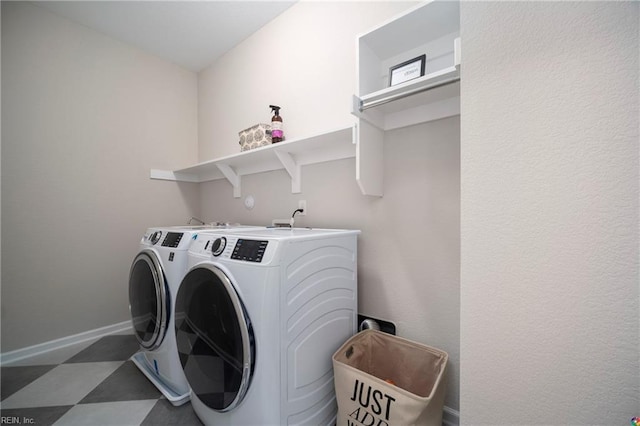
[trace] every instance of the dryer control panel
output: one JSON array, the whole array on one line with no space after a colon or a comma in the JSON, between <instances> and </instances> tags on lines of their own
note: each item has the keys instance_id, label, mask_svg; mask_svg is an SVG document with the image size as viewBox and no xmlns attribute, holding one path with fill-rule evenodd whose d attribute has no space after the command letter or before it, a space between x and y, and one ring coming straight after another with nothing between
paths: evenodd
<instances>
[{"instance_id":1,"label":"dryer control panel","mask_svg":"<svg viewBox=\"0 0 640 426\"><path fill-rule=\"evenodd\" d=\"M158 249L167 249L184 250L188 249L192 239L195 239L196 234L189 232L175 231L167 229L149 228L144 235L141 241L141 245L150 246L154 246Z\"/></svg>"},{"instance_id":2,"label":"dryer control panel","mask_svg":"<svg viewBox=\"0 0 640 426\"><path fill-rule=\"evenodd\" d=\"M260 239L251 239L234 236L230 234L214 236L200 234L198 239L193 241L189 249L190 254L201 259L222 260L222 261L229 260L256 263L267 266L273 259L278 242ZM197 261L194 257L191 261Z\"/></svg>"},{"instance_id":3,"label":"dryer control panel","mask_svg":"<svg viewBox=\"0 0 640 426\"><path fill-rule=\"evenodd\" d=\"M162 243L162 246L165 247L177 248L178 247L183 236L183 233L169 232L168 232L165 237Z\"/></svg>"},{"instance_id":4,"label":"dryer control panel","mask_svg":"<svg viewBox=\"0 0 640 426\"><path fill-rule=\"evenodd\" d=\"M261 262L268 244L268 241L262 241L243 239L238 239L231 255L231 259L248 261L253 262Z\"/></svg>"}]
</instances>

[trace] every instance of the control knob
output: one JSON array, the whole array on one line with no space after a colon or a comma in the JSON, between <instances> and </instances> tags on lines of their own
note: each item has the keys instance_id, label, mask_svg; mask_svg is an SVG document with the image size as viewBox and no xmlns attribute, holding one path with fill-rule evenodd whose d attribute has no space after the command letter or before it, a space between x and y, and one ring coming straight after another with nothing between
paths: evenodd
<instances>
[{"instance_id":1,"label":"control knob","mask_svg":"<svg viewBox=\"0 0 640 426\"><path fill-rule=\"evenodd\" d=\"M149 239L152 245L155 245L159 240L162 234L162 232L160 231L155 231L150 237Z\"/></svg>"},{"instance_id":2,"label":"control knob","mask_svg":"<svg viewBox=\"0 0 640 426\"><path fill-rule=\"evenodd\" d=\"M224 250L226 246L226 242L227 242L225 237L220 237L215 240L212 245L211 250L213 256L219 256Z\"/></svg>"}]
</instances>

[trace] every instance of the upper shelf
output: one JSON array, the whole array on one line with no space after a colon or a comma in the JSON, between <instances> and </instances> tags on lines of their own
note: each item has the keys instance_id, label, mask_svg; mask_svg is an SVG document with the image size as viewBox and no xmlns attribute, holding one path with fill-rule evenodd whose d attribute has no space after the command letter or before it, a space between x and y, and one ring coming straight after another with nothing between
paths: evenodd
<instances>
[{"instance_id":1,"label":"upper shelf","mask_svg":"<svg viewBox=\"0 0 640 426\"><path fill-rule=\"evenodd\" d=\"M356 126L337 129L313 136L287 141L208 161L173 171L151 170L151 178L176 181L203 182L226 178L233 187L234 197L241 197L241 176L275 170L285 169L291 178L293 194L301 192L301 166L355 157L356 169L356 180L364 195L383 196L383 152L384 131L459 114L461 52L460 48L459 1L438 0L426 2L358 37L357 67L358 93L353 99L353 113L361 119ZM426 55L425 76L389 88L389 68L424 54Z\"/></svg>"},{"instance_id":2,"label":"upper shelf","mask_svg":"<svg viewBox=\"0 0 640 426\"><path fill-rule=\"evenodd\" d=\"M461 48L460 44L459 1L430 1L420 5L358 37L358 92L353 101L353 114L368 121L381 129L386 130L459 114ZM426 55L425 76L389 87L389 69L393 66L424 54Z\"/></svg>"},{"instance_id":3,"label":"upper shelf","mask_svg":"<svg viewBox=\"0 0 640 426\"><path fill-rule=\"evenodd\" d=\"M225 178L233 185L234 197L241 197L241 176L275 170L285 169L291 178L292 182L292 193L301 193L301 177L300 172L301 166L354 157L356 156L355 133L355 127L345 127L305 138L296 139L265 146L236 154L204 162L188 167L172 171L152 169L150 175L151 179L157 179L190 182L203 182Z\"/></svg>"}]
</instances>

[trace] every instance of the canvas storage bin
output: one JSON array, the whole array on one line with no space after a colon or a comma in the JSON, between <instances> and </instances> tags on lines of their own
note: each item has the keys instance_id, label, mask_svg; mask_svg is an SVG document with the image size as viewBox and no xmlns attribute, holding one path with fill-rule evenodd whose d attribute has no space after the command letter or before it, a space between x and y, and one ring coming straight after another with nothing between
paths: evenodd
<instances>
[{"instance_id":1,"label":"canvas storage bin","mask_svg":"<svg viewBox=\"0 0 640 426\"><path fill-rule=\"evenodd\" d=\"M441 426L446 384L444 377L448 362L448 354L440 350L396 336L371 329L357 334L350 339L333 355L334 379L338 409L336 426L395 426L426 425Z\"/></svg>"},{"instance_id":2,"label":"canvas storage bin","mask_svg":"<svg viewBox=\"0 0 640 426\"><path fill-rule=\"evenodd\" d=\"M239 134L239 143L241 147L241 151L245 151L267 145L272 144L271 130L271 126L267 124L258 124L243 130Z\"/></svg>"}]
</instances>

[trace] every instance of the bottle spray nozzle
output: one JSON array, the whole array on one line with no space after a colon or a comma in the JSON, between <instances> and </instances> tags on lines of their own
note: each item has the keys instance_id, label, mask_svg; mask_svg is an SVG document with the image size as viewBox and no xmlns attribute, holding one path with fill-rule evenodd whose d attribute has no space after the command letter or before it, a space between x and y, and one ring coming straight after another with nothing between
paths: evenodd
<instances>
[{"instance_id":1,"label":"bottle spray nozzle","mask_svg":"<svg viewBox=\"0 0 640 426\"><path fill-rule=\"evenodd\" d=\"M279 113L280 107L275 105L269 105L269 106L276 116L280 114Z\"/></svg>"}]
</instances>

